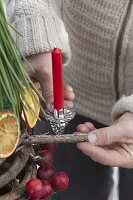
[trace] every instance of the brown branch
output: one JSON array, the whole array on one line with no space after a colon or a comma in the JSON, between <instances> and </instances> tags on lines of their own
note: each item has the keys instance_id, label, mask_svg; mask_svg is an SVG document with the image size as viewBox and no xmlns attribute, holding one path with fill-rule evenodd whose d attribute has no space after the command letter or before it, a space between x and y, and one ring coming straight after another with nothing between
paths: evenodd
<instances>
[{"instance_id":1,"label":"brown branch","mask_svg":"<svg viewBox=\"0 0 133 200\"><path fill-rule=\"evenodd\" d=\"M4 159L0 159L0 165L6 160Z\"/></svg>"},{"instance_id":2,"label":"brown branch","mask_svg":"<svg viewBox=\"0 0 133 200\"><path fill-rule=\"evenodd\" d=\"M27 182L31 179L36 177L36 171L37 173L36 165L37 164L33 163L31 164L26 168L26 172L24 177L23 179L17 188L16 188L12 191L7 193L4 195L0 196L0 200L14 200L18 199L20 200L20 198L25 192L25 186Z\"/></svg>"},{"instance_id":3,"label":"brown branch","mask_svg":"<svg viewBox=\"0 0 133 200\"><path fill-rule=\"evenodd\" d=\"M6 172L0 176L0 188L1 188L5 185L11 181L16 178L16 177L21 171L23 169L27 162L29 157L29 153L27 148L26 148L23 150L18 154L17 154L15 159L12 165L7 172Z\"/></svg>"},{"instance_id":4,"label":"brown branch","mask_svg":"<svg viewBox=\"0 0 133 200\"><path fill-rule=\"evenodd\" d=\"M88 134L70 134L54 135L47 135L44 134L40 135L35 135L29 136L29 138L28 139L24 139L21 144L38 144L53 143L75 143L84 142L88 141Z\"/></svg>"},{"instance_id":5,"label":"brown branch","mask_svg":"<svg viewBox=\"0 0 133 200\"><path fill-rule=\"evenodd\" d=\"M71 134L53 135L49 135L45 134L39 135L28 135L28 137L22 137L18 147L15 153L13 154L15 155L14 158L15 159L11 165L11 166L4 174L0 175L0 188L4 187L4 186L17 177L17 176L22 170L26 164L29 158L30 152L33 153L32 151L31 144L36 144L55 143L75 143L84 142L88 141L88 134L77 134L73 133L75 134ZM29 170L28 170L23 180L17 188L17 190L18 188L20 193L19 194L16 190L11 193L11 192L8 193L2 196L0 196L0 200L15 200L16 198L21 199L21 197L24 191L25 183L31 178L31 173L29 173ZM1 165L4 160L1 160L0 165ZM30 144L30 147L27 147L28 144ZM35 170L30 170L30 172L34 171ZM34 175L32 176L33 178L34 176ZM24 199L23 196L22 199ZM4 162L3 165L4 167ZM21 149L22 147L22 151Z\"/></svg>"}]
</instances>

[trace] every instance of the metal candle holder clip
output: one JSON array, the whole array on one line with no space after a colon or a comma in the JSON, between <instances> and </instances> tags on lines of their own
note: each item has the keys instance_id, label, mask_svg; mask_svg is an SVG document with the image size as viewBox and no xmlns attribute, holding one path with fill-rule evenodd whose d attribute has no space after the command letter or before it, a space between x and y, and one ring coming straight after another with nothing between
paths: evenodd
<instances>
[{"instance_id":1,"label":"metal candle holder clip","mask_svg":"<svg viewBox=\"0 0 133 200\"><path fill-rule=\"evenodd\" d=\"M68 122L74 118L75 114L75 112L71 109L67 107L65 107L65 108L58 111L55 108L53 112L52 112L48 110L45 111L45 119L49 121L52 129L54 133L58 134L62 134L64 132L66 125L67 127Z\"/></svg>"}]
</instances>

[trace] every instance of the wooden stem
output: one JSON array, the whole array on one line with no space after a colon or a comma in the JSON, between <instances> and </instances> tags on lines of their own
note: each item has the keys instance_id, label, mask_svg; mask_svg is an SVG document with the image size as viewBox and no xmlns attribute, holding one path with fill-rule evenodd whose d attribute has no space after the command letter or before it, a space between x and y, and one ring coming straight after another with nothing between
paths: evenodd
<instances>
[{"instance_id":1,"label":"wooden stem","mask_svg":"<svg viewBox=\"0 0 133 200\"><path fill-rule=\"evenodd\" d=\"M71 134L53 135L42 134L40 135L30 135L27 137L22 137L18 147L15 153L14 152L15 157L14 161L11 165L11 166L6 172L1 175L0 176L0 188L4 187L4 186L17 177L17 176L22 170L26 164L29 158L30 152L32 153L32 149L31 144L37 144L56 143L72 143L87 142L88 140L88 134L79 134L73 133L75 134ZM13 200L24 192L24 188L26 181L27 183L28 178L34 177L34 173L33 176L29 173L29 170L28 170L23 181L22 182L18 187L18 189L22 189L19 195L15 190L12 194L8 193L3 196L0 196L0 200L7 200L11 198ZM0 164L1 166L5 164L3 163L4 164L1 163L5 161L3 160L1 160ZM36 171L34 170L33 170L34 172ZM20 196L19 199L21 199ZM24 199L23 196L22 199Z\"/></svg>"},{"instance_id":2,"label":"wooden stem","mask_svg":"<svg viewBox=\"0 0 133 200\"><path fill-rule=\"evenodd\" d=\"M31 179L36 177L36 171L37 173L36 164L32 163L33 164L28 165L25 175L23 179L17 188L16 188L12 191L7 193L4 195L0 196L0 200L13 200L20 199L20 198L25 192L25 186L27 182Z\"/></svg>"},{"instance_id":3,"label":"wooden stem","mask_svg":"<svg viewBox=\"0 0 133 200\"><path fill-rule=\"evenodd\" d=\"M7 172L6 172L0 176L0 188L1 188L5 185L11 181L16 178L16 177L21 171L26 164L28 160L29 156L28 148L25 148L25 149L21 151L22 152L17 154L19 155L16 155L16 157L12 165Z\"/></svg>"},{"instance_id":4,"label":"wooden stem","mask_svg":"<svg viewBox=\"0 0 133 200\"><path fill-rule=\"evenodd\" d=\"M29 138L28 139L24 139L21 144L38 144L53 143L72 143L87 142L88 140L88 134L70 134L54 135L49 135L44 134L40 135L35 135L29 136Z\"/></svg>"},{"instance_id":5,"label":"wooden stem","mask_svg":"<svg viewBox=\"0 0 133 200\"><path fill-rule=\"evenodd\" d=\"M4 159L0 159L0 165L2 165L2 163L6 160Z\"/></svg>"}]
</instances>

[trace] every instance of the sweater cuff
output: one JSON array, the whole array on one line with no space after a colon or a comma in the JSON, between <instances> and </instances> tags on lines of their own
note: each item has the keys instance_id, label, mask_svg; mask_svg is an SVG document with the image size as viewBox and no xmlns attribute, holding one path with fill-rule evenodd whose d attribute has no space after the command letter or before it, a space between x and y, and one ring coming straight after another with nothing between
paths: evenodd
<instances>
[{"instance_id":1,"label":"sweater cuff","mask_svg":"<svg viewBox=\"0 0 133 200\"><path fill-rule=\"evenodd\" d=\"M124 113L129 112L133 113L133 95L129 95L131 96L126 96L128 97L123 96L119 101L117 101L112 110L112 120L114 121L119 117L124 114Z\"/></svg>"},{"instance_id":2,"label":"sweater cuff","mask_svg":"<svg viewBox=\"0 0 133 200\"><path fill-rule=\"evenodd\" d=\"M71 55L70 50L68 38L68 35L66 31L63 23L62 20L55 15L49 16L51 15L43 15L35 16L29 15L31 16L24 16L24 15L13 21L15 22L13 22L12 26L23 36L21 36L17 33L14 31L12 32L13 36L14 39L20 51L25 57L36 54L51 51L55 46L63 50L63 64L68 64L70 60Z\"/></svg>"}]
</instances>

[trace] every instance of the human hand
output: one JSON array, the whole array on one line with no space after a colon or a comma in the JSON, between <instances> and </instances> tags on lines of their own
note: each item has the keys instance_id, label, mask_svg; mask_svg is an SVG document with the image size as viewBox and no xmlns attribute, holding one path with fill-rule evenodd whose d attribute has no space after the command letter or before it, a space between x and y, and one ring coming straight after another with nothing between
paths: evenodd
<instances>
[{"instance_id":1,"label":"human hand","mask_svg":"<svg viewBox=\"0 0 133 200\"><path fill-rule=\"evenodd\" d=\"M31 64L32 68L28 66L26 62L25 63L26 70L30 77L33 82L39 82L39 85L40 83L42 93L46 102L51 103L53 102L53 89L52 72L52 68L51 53L49 52L46 53L38 54L31 56L27 57L27 62ZM64 95L65 105L69 107L73 107L73 101L75 96L73 91L72 87L68 85L64 85Z\"/></svg>"},{"instance_id":2,"label":"human hand","mask_svg":"<svg viewBox=\"0 0 133 200\"><path fill-rule=\"evenodd\" d=\"M89 156L95 161L105 165L115 166L120 167L129 168L133 168L133 114L129 113L126 113L123 115L109 127L97 129L90 123L86 123L84 124L78 125L77 130L78 132L87 133L89 142L86 142L77 144L77 147L84 153Z\"/></svg>"}]
</instances>

